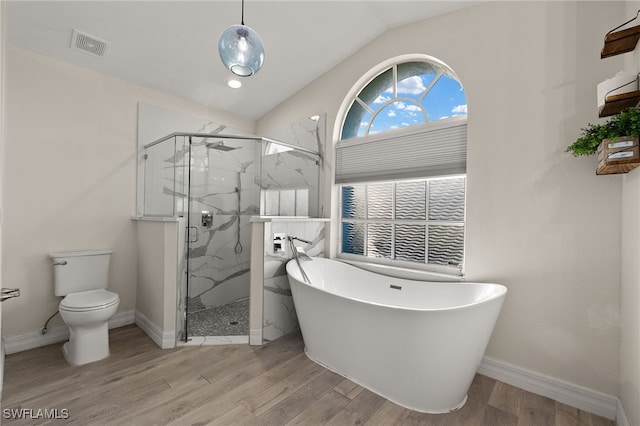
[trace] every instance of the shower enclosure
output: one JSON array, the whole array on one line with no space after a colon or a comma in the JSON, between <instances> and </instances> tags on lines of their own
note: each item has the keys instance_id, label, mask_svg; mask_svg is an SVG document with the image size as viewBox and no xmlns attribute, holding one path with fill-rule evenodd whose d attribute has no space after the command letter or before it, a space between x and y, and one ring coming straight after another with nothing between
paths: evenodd
<instances>
[{"instance_id":1,"label":"shower enclosure","mask_svg":"<svg viewBox=\"0 0 640 426\"><path fill-rule=\"evenodd\" d=\"M144 216L181 217L185 227L183 254L178 282L176 331L178 340L186 342L192 337L203 336L229 343L248 342L249 295L251 244L250 218L257 215L314 216L318 214L320 174L320 154L307 148L261 137L217 134L174 133L144 146Z\"/></svg>"}]
</instances>

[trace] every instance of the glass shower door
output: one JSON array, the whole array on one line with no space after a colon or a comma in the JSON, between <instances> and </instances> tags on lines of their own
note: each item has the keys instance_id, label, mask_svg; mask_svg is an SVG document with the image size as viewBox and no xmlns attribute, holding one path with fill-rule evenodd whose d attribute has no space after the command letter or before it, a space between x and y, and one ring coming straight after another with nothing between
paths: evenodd
<instances>
[{"instance_id":1,"label":"glass shower door","mask_svg":"<svg viewBox=\"0 0 640 426\"><path fill-rule=\"evenodd\" d=\"M185 214L187 221L186 277L185 310L185 330L186 338L203 335L193 320L194 316L204 308L198 294L202 286L202 269L203 259L207 249L204 232L212 223L213 212L204 209L202 205L203 195L208 189L206 176L209 168L206 145L202 139L190 136L188 141L189 153L189 161L187 199L187 208ZM207 211L207 223L203 211Z\"/></svg>"},{"instance_id":2,"label":"glass shower door","mask_svg":"<svg viewBox=\"0 0 640 426\"><path fill-rule=\"evenodd\" d=\"M260 144L253 140L226 138L192 136L190 145L188 204L187 218L188 222L187 277L185 329L187 337L202 336L210 338L220 338L222 343L248 342L249 273L250 255L250 217L259 213L259 188L256 183L256 157L260 152Z\"/></svg>"},{"instance_id":3,"label":"glass shower door","mask_svg":"<svg viewBox=\"0 0 640 426\"><path fill-rule=\"evenodd\" d=\"M187 341L187 307L188 281L188 260L189 240L191 236L189 232L188 223L189 180L190 170L190 138L186 136L174 136L174 142L175 152L173 157L174 169L174 177L175 185L168 195L172 195L174 206L174 216L178 221L178 269L176 323L176 337L178 341Z\"/></svg>"}]
</instances>

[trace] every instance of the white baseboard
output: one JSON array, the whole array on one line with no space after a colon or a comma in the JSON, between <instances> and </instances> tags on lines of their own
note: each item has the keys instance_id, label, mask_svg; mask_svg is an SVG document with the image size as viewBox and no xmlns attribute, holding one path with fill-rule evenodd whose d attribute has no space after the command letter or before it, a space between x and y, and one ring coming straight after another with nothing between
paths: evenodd
<instances>
[{"instance_id":1,"label":"white baseboard","mask_svg":"<svg viewBox=\"0 0 640 426\"><path fill-rule=\"evenodd\" d=\"M69 328L65 325L59 325L48 328L47 333L43 335L40 331L35 331L20 335L12 336L3 338L6 354L11 354L35 348L65 341L69 339ZM134 311L127 311L125 312L119 312L114 315L109 322L109 329L120 327L134 323Z\"/></svg>"},{"instance_id":2,"label":"white baseboard","mask_svg":"<svg viewBox=\"0 0 640 426\"><path fill-rule=\"evenodd\" d=\"M150 320L143 314L137 311L135 313L135 324L145 332L160 348L165 349L176 348L176 335L174 331L165 332L160 327Z\"/></svg>"},{"instance_id":3,"label":"white baseboard","mask_svg":"<svg viewBox=\"0 0 640 426\"><path fill-rule=\"evenodd\" d=\"M249 344L252 345L263 345L263 330L264 329L261 328L257 329L250 329L249 336Z\"/></svg>"},{"instance_id":4,"label":"white baseboard","mask_svg":"<svg viewBox=\"0 0 640 426\"><path fill-rule=\"evenodd\" d=\"M617 397L603 393L519 367L486 357L482 361L478 373L479 373L530 392L548 397L562 403L614 421L622 408Z\"/></svg>"},{"instance_id":5,"label":"white baseboard","mask_svg":"<svg viewBox=\"0 0 640 426\"><path fill-rule=\"evenodd\" d=\"M128 325L134 324L135 311L127 311L125 312L120 312L115 315L110 319L109 324L109 329L117 328L122 327Z\"/></svg>"},{"instance_id":6,"label":"white baseboard","mask_svg":"<svg viewBox=\"0 0 640 426\"><path fill-rule=\"evenodd\" d=\"M626 415L622 404L620 400L618 400L617 408L616 423L617 426L631 426L631 424Z\"/></svg>"}]
</instances>

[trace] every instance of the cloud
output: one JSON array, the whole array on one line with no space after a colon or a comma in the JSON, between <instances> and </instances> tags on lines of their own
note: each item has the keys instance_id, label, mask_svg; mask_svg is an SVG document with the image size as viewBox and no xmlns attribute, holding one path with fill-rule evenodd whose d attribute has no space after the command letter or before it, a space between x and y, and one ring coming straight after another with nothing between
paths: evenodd
<instances>
[{"instance_id":1,"label":"cloud","mask_svg":"<svg viewBox=\"0 0 640 426\"><path fill-rule=\"evenodd\" d=\"M395 117L397 115L395 111L391 110L387 113L388 117Z\"/></svg>"},{"instance_id":2,"label":"cloud","mask_svg":"<svg viewBox=\"0 0 640 426\"><path fill-rule=\"evenodd\" d=\"M453 108L452 111L453 114L467 114L467 104L462 104L464 105L458 105Z\"/></svg>"},{"instance_id":3,"label":"cloud","mask_svg":"<svg viewBox=\"0 0 640 426\"><path fill-rule=\"evenodd\" d=\"M373 104L381 104L387 102L392 98L387 96L381 95L380 95L374 100Z\"/></svg>"},{"instance_id":4,"label":"cloud","mask_svg":"<svg viewBox=\"0 0 640 426\"><path fill-rule=\"evenodd\" d=\"M421 107L417 105L413 104L408 104L404 102L399 101L394 103L394 105L396 109L401 110L407 112L413 113L422 111Z\"/></svg>"},{"instance_id":5,"label":"cloud","mask_svg":"<svg viewBox=\"0 0 640 426\"><path fill-rule=\"evenodd\" d=\"M407 78L398 82L398 94L405 94L418 95L424 92L426 88L422 80L419 76L412 76L414 77Z\"/></svg>"},{"instance_id":6,"label":"cloud","mask_svg":"<svg viewBox=\"0 0 640 426\"><path fill-rule=\"evenodd\" d=\"M368 126L369 123L366 121L364 121L360 123L360 127L364 127Z\"/></svg>"}]
</instances>

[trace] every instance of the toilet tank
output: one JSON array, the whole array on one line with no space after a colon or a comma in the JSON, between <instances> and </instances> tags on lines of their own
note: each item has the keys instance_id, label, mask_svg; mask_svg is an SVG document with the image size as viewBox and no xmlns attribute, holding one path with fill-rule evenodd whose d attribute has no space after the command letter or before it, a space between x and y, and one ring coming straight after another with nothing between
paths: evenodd
<instances>
[{"instance_id":1,"label":"toilet tank","mask_svg":"<svg viewBox=\"0 0 640 426\"><path fill-rule=\"evenodd\" d=\"M107 288L108 281L109 263L113 250L108 249L106 250L96 250L50 253L49 255L53 261L54 277L54 294L57 296L65 296L71 293Z\"/></svg>"}]
</instances>

